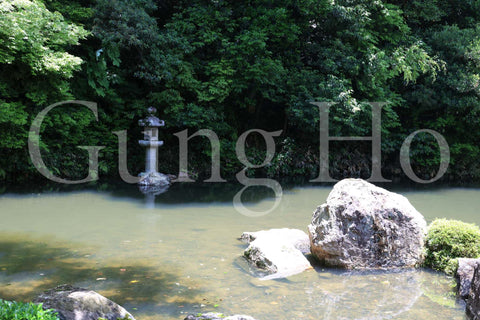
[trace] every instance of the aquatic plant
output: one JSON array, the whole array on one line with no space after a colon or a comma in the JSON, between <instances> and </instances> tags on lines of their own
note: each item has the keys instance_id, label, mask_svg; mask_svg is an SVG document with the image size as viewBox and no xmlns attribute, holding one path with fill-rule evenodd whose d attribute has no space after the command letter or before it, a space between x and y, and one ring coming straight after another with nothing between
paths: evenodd
<instances>
[{"instance_id":1,"label":"aquatic plant","mask_svg":"<svg viewBox=\"0 0 480 320\"><path fill-rule=\"evenodd\" d=\"M52 309L44 310L42 304L26 303L21 302L7 301L0 299L0 319L5 320L15 320L19 319L26 320L59 320L56 312Z\"/></svg>"}]
</instances>

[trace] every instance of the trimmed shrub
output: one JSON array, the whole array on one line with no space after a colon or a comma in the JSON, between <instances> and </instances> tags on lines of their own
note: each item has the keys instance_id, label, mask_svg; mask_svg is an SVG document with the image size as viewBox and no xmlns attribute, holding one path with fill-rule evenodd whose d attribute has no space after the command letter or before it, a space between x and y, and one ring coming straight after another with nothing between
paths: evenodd
<instances>
[{"instance_id":1,"label":"trimmed shrub","mask_svg":"<svg viewBox=\"0 0 480 320\"><path fill-rule=\"evenodd\" d=\"M0 319L3 320L59 320L55 311L50 309L51 310L44 310L41 304L28 303L18 302L13 302L7 301L0 299Z\"/></svg>"},{"instance_id":2,"label":"trimmed shrub","mask_svg":"<svg viewBox=\"0 0 480 320\"><path fill-rule=\"evenodd\" d=\"M475 258L480 257L480 228L474 224L465 223L457 220L437 219L429 225L425 245L426 249L425 266L430 267L436 270L443 271L450 275L454 274L458 265L457 258Z\"/></svg>"}]
</instances>

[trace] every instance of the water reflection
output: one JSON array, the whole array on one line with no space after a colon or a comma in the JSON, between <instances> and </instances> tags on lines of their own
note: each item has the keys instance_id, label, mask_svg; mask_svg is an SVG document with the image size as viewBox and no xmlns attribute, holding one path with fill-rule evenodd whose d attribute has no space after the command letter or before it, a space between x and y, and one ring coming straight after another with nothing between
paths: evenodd
<instances>
[{"instance_id":1,"label":"water reflection","mask_svg":"<svg viewBox=\"0 0 480 320\"><path fill-rule=\"evenodd\" d=\"M72 185L53 183L40 184L18 185L6 187L0 187L0 196L3 194L10 195L55 194L65 194L83 192L98 192L111 195L116 198L126 198L135 201L151 203L151 197L145 200L145 194L149 192L150 185L145 189L135 184L129 184L122 181L110 181L106 182L95 182L77 185ZM173 183L164 190L160 186L157 194L154 186L152 192L156 194L155 197L157 203L172 204L206 203L232 203L233 198L244 186L238 183L233 182L221 183L206 183L196 182L194 183ZM266 199L271 199L275 198L274 192L269 188L261 186L251 186L242 195L243 202L248 203L258 203ZM296 188L296 184L286 183L282 183L283 190L286 191Z\"/></svg>"},{"instance_id":2,"label":"water reflection","mask_svg":"<svg viewBox=\"0 0 480 320\"><path fill-rule=\"evenodd\" d=\"M97 259L95 255L95 247L88 251L83 248L76 248L74 244L52 246L33 238L29 241L21 240L8 240L3 235L0 239L0 295L1 299L30 301L42 291L53 288L61 284L70 284L95 290L108 297L118 303L137 307L143 304L154 305L156 314L168 314L174 306L181 305L185 308L192 309L204 301L205 295L194 279L181 279L181 270L167 266L160 268L156 265L149 264L146 260L133 260L121 263L113 259L109 261Z\"/></svg>"},{"instance_id":3,"label":"water reflection","mask_svg":"<svg viewBox=\"0 0 480 320\"><path fill-rule=\"evenodd\" d=\"M145 207L149 209L153 209L155 206L155 200L156 196L157 196L164 193L169 189L170 185L156 185L158 186L150 185L146 186L144 185L139 185L139 189L141 193L145 195Z\"/></svg>"},{"instance_id":4,"label":"water reflection","mask_svg":"<svg viewBox=\"0 0 480 320\"><path fill-rule=\"evenodd\" d=\"M395 271L359 272L344 273L340 274L336 284L329 283L329 286L313 286L307 289L308 297L313 303L313 299L324 306L321 318L324 319L346 319L350 319L353 311L357 314L356 319L382 320L395 318L404 313L409 311L423 293L422 287L422 283L425 278L421 271L413 270L399 270ZM317 294L312 295L313 291Z\"/></svg>"}]
</instances>

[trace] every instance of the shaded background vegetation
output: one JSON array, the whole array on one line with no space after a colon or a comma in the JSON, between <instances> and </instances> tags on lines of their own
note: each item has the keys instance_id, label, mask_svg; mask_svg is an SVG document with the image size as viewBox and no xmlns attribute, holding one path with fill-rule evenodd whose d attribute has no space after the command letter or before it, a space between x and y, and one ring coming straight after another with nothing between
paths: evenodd
<instances>
[{"instance_id":1,"label":"shaded background vegetation","mask_svg":"<svg viewBox=\"0 0 480 320\"><path fill-rule=\"evenodd\" d=\"M28 129L38 112L52 103L72 99L96 101L100 110L98 122L87 108L76 106L58 108L50 113L42 127L42 156L53 173L64 178L75 179L87 176L87 152L76 147L80 145L102 145L99 170L101 177L117 178L117 138L111 131L128 129L129 147L128 161L131 173L136 174L143 169L144 151L136 142L142 135L137 123L149 105L155 106L167 126L160 131L166 146L161 148L159 168L164 172L178 173L178 140L173 133L186 129L191 134L200 129L212 129L221 139L222 176L231 177L242 168L235 155L235 142L242 133L253 128L284 131L276 140L277 152L271 164L255 172L258 176L314 178L318 175L319 111L310 101L337 101L330 114L330 135L371 135L371 109L364 101L389 101L382 114L382 153L384 177L405 178L399 166L399 148L409 134L421 128L434 129L446 137L451 151L451 164L445 179L472 182L480 176L479 156L480 64L480 1L466 0L392 1L262 0L241 1L173 0L3 0L0 5L0 177L5 182L24 182L42 178L30 162L27 146ZM369 176L371 144L360 142L330 142L331 177ZM427 135L417 135L411 153L412 166L419 177L428 179L436 175L440 153L434 139ZM209 175L210 145L205 137L191 140L189 170L200 177ZM252 134L247 149L251 160L261 163L265 155L263 138Z\"/></svg>"}]
</instances>

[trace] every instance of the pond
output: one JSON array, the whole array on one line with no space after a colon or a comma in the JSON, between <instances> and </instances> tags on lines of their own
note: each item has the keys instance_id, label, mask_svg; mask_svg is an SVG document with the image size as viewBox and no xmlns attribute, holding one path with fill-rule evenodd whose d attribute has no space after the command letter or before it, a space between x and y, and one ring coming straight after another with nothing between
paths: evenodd
<instances>
[{"instance_id":1,"label":"pond","mask_svg":"<svg viewBox=\"0 0 480 320\"><path fill-rule=\"evenodd\" d=\"M452 279L442 274L423 269L392 272L350 272L318 267L287 279L262 281L253 276L241 256L246 245L236 239L245 231L287 227L305 230L310 221L313 210L326 199L331 187L297 187L286 189L279 206L270 214L255 218L242 215L234 209L231 200L239 188L230 186L184 184L172 186L168 192L158 196L154 205L147 203L134 185L124 189L29 193L8 193L0 196L0 298L28 301L42 291L64 283L93 289L127 308L138 320L169 319L183 319L186 314L211 311L229 314L248 314L260 320L281 319L465 319L463 305L456 301L452 289ZM425 217L428 222L437 217L447 217L480 224L480 189L442 188L430 190L399 189ZM249 209L258 210L272 206L274 199L254 190L246 195Z\"/></svg>"}]
</instances>

